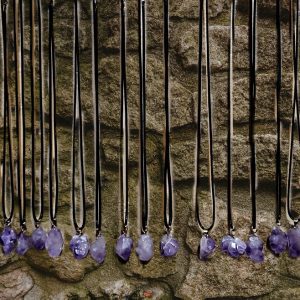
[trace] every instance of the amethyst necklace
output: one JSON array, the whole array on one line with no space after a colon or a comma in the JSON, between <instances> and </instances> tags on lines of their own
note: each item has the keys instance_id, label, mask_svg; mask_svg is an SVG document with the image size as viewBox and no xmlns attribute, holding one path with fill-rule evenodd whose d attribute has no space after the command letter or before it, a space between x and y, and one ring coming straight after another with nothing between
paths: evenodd
<instances>
[{"instance_id":1,"label":"amethyst necklace","mask_svg":"<svg viewBox=\"0 0 300 300\"><path fill-rule=\"evenodd\" d=\"M87 235L82 233L85 227L86 217L85 190L84 154L84 141L81 99L80 84L80 64L79 51L80 53L79 44L79 23L78 0L74 0L74 26L75 30L74 35L74 81L73 115L72 138L72 190L71 194L72 202L72 211L73 223L76 233L72 238L70 242L70 249L76 259L82 259L86 257L89 251L89 244ZM80 188L82 215L81 219L82 221L80 227L76 219L76 184L75 180L76 174L76 136L76 128L78 131L79 156L80 170Z\"/></svg>"},{"instance_id":2,"label":"amethyst necklace","mask_svg":"<svg viewBox=\"0 0 300 300\"><path fill-rule=\"evenodd\" d=\"M173 209L173 197L172 178L171 173L170 150L170 118L169 95L169 0L164 0L164 59L165 81L165 116L166 120L165 131L165 141L164 164L164 222L166 233L162 238L160 244L160 250L162 255L166 257L170 257L175 256L179 248L178 242L172 235Z\"/></svg>"},{"instance_id":3,"label":"amethyst necklace","mask_svg":"<svg viewBox=\"0 0 300 300\"><path fill-rule=\"evenodd\" d=\"M141 262L146 263L152 259L153 255L153 241L151 237L148 233L148 198L147 175L146 152L146 129L145 131L146 123L146 51L146 32L145 27L146 23L145 12L145 0L139 0L139 57L140 99L140 186L139 195L141 206L142 224L141 229L141 233L136 250L136 254Z\"/></svg>"},{"instance_id":4,"label":"amethyst necklace","mask_svg":"<svg viewBox=\"0 0 300 300\"><path fill-rule=\"evenodd\" d=\"M250 90L249 113L249 133L250 155L250 194L252 206L252 225L251 230L252 232L246 244L247 244L246 253L252 261L257 262L263 262L264 258L263 246L263 242L257 234L256 219L256 153L254 130L255 114L256 86L256 19L257 7L256 0L252 0L248 3L250 3L250 41L249 45L250 59Z\"/></svg>"},{"instance_id":5,"label":"amethyst necklace","mask_svg":"<svg viewBox=\"0 0 300 300\"><path fill-rule=\"evenodd\" d=\"M23 44L24 46L23 37L23 1L16 1L14 7L14 24L15 44L16 62L15 66L17 79L16 84L16 103L17 105L16 110L18 111L17 118L17 124L18 148L17 172L18 178L17 182L18 192L19 215L20 229L17 240L16 251L19 255L24 255L30 247L30 237L26 233L27 230L26 225L26 196L25 173L25 128L24 83L24 51Z\"/></svg>"},{"instance_id":6,"label":"amethyst necklace","mask_svg":"<svg viewBox=\"0 0 300 300\"><path fill-rule=\"evenodd\" d=\"M299 34L298 30L299 26L299 1L297 0L296 12L292 14L293 24L293 50L294 72L293 111L290 134L290 145L288 165L287 193L286 209L287 215L288 220L292 226L287 232L288 242L288 252L290 257L295 258L300 257L300 228L298 224L300 219L300 217L295 217L292 211L292 177L293 157L294 135L295 125L297 126L298 134L300 137L300 132L299 122L300 122L298 96L298 69L299 57L298 59L299 51L298 49L299 45ZM295 124L295 114L297 119L298 125Z\"/></svg>"},{"instance_id":7,"label":"amethyst necklace","mask_svg":"<svg viewBox=\"0 0 300 300\"><path fill-rule=\"evenodd\" d=\"M197 121L196 146L196 161L195 184L194 195L195 213L195 217L202 234L199 247L199 256L200 260L206 260L212 255L216 247L215 241L208 235L214 226L215 222L215 208L216 204L215 197L214 174L213 165L212 124L212 108L210 72L209 38L208 11L208 0L200 0L199 5L199 28L198 63L198 98ZM212 205L212 221L209 227L205 227L201 222L199 210L198 195L200 175L200 167L199 169L200 162L201 140L201 121L202 99L202 59L203 37L203 26L205 22L205 36L206 58L206 85L207 97L208 119L208 132L209 154L209 176L210 194Z\"/></svg>"},{"instance_id":8,"label":"amethyst necklace","mask_svg":"<svg viewBox=\"0 0 300 300\"><path fill-rule=\"evenodd\" d=\"M99 82L98 71L98 13L97 0L93 0L93 12L92 10L93 18L93 64L94 68L93 72L94 78L93 82L94 86L95 115L95 176L95 212L96 234L96 239L91 243L90 248L90 254L92 258L100 264L104 261L106 254L106 243L104 238L101 233L101 214L102 210L101 203L101 185L100 162L100 131L99 108L99 95L98 86Z\"/></svg>"},{"instance_id":9,"label":"amethyst necklace","mask_svg":"<svg viewBox=\"0 0 300 300\"><path fill-rule=\"evenodd\" d=\"M45 150L44 141L44 105L43 101L44 97L43 90L43 74L42 31L42 17L41 0L32 0L30 8L31 38L31 46L30 50L31 58L31 150L32 154L31 169L31 201L32 215L35 227L35 229L32 233L31 238L32 245L35 249L40 250L44 249L47 237L46 233L40 225L43 218L44 210L44 148ZM36 214L35 204L36 188L36 161L35 157L36 153L36 130L35 126L36 120L35 102L36 94L36 82L35 59L36 42L35 40L36 36L35 27L35 8L37 1L38 25L38 49L39 71L38 77L39 83L39 121L40 143L40 175L39 179L40 187L40 207L38 217Z\"/></svg>"},{"instance_id":10,"label":"amethyst necklace","mask_svg":"<svg viewBox=\"0 0 300 300\"><path fill-rule=\"evenodd\" d=\"M120 6L121 24L121 46L120 44L121 52L121 114L120 123L121 133L120 131L122 149L120 155L121 155L120 174L120 194L121 202L123 205L123 227L122 232L118 239L116 243L115 250L116 254L120 260L124 262L128 261L132 250L133 244L133 240L129 237L128 232L129 201L128 194L128 151L129 147L128 138L129 135L128 122L127 88L126 73L126 0L121 0Z\"/></svg>"},{"instance_id":11,"label":"amethyst necklace","mask_svg":"<svg viewBox=\"0 0 300 300\"><path fill-rule=\"evenodd\" d=\"M15 249L17 241L17 234L11 226L12 220L14 213L14 184L13 171L12 140L10 107L9 99L8 76L7 32L7 1L1 1L1 13L2 29L3 61L4 67L3 65L4 72L3 76L4 86L4 104L3 127L3 147L2 170L2 211L4 219L4 228L0 235L0 243L2 246L2 250L5 255L9 254ZM8 215L7 213L6 206L7 190L9 186L10 198L10 211ZM7 168L6 153L7 143L8 145L8 149L9 163L8 165L9 169L8 173L10 177L9 184L7 184Z\"/></svg>"},{"instance_id":12,"label":"amethyst necklace","mask_svg":"<svg viewBox=\"0 0 300 300\"><path fill-rule=\"evenodd\" d=\"M276 115L277 135L276 158L276 205L275 216L276 226L274 226L270 235L268 238L268 245L271 251L276 255L278 255L282 253L286 250L288 242L286 233L281 229L281 199L282 195L281 182L282 178L281 169L281 129L280 106L281 87L282 77L282 60L281 37L281 7L280 0L276 0L276 21L277 43L277 69L276 92Z\"/></svg>"},{"instance_id":13,"label":"amethyst necklace","mask_svg":"<svg viewBox=\"0 0 300 300\"><path fill-rule=\"evenodd\" d=\"M53 0L50 0L48 5L49 23L49 61L49 100L49 177L49 211L51 224L51 228L47 234L47 238L45 243L45 247L50 257L59 257L62 251L64 243L62 234L59 228L57 228L57 219L58 193L58 157L56 127L56 91L55 68L55 51L53 27Z\"/></svg>"},{"instance_id":14,"label":"amethyst necklace","mask_svg":"<svg viewBox=\"0 0 300 300\"><path fill-rule=\"evenodd\" d=\"M235 0L232 0L231 5L230 39L229 48L229 79L228 102L228 135L227 140L228 144L227 159L227 178L228 182L227 197L227 210L228 230L228 234L222 238L221 245L221 250L225 253L234 258L237 258L244 254L246 249L246 243L239 238L235 236L235 229L233 224L232 207L232 147L233 125L233 105L232 101L233 97L233 49L235 33Z\"/></svg>"}]
</instances>

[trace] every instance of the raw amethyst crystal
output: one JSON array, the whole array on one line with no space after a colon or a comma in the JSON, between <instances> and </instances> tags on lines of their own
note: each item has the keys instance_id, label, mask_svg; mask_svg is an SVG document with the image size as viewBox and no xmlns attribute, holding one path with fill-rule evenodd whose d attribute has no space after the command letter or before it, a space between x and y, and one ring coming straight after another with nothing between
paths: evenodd
<instances>
[{"instance_id":1,"label":"raw amethyst crystal","mask_svg":"<svg viewBox=\"0 0 300 300\"><path fill-rule=\"evenodd\" d=\"M89 251L89 244L87 235L83 234L85 235L74 235L71 240L70 243L70 249L73 253L74 257L77 259L82 259L86 257Z\"/></svg>"},{"instance_id":2,"label":"raw amethyst crystal","mask_svg":"<svg viewBox=\"0 0 300 300\"><path fill-rule=\"evenodd\" d=\"M202 260L207 260L213 253L216 247L215 241L208 235L203 235L200 241L199 250L199 259Z\"/></svg>"},{"instance_id":3,"label":"raw amethyst crystal","mask_svg":"<svg viewBox=\"0 0 300 300\"><path fill-rule=\"evenodd\" d=\"M178 241L169 234L165 234L162 238L160 244L161 255L165 256L166 257L170 257L174 256L178 252L179 246L179 245Z\"/></svg>"},{"instance_id":4,"label":"raw amethyst crystal","mask_svg":"<svg viewBox=\"0 0 300 300\"><path fill-rule=\"evenodd\" d=\"M31 241L34 248L38 250L43 250L45 247L45 245L47 237L47 233L40 227L37 227L33 232L31 236Z\"/></svg>"},{"instance_id":5,"label":"raw amethyst crystal","mask_svg":"<svg viewBox=\"0 0 300 300\"><path fill-rule=\"evenodd\" d=\"M16 249L16 253L20 255L25 255L25 254L31 247L31 240L30 236L29 236L22 232L20 232L19 236L18 234Z\"/></svg>"},{"instance_id":6,"label":"raw amethyst crystal","mask_svg":"<svg viewBox=\"0 0 300 300\"><path fill-rule=\"evenodd\" d=\"M273 253L277 255L285 251L287 247L288 243L287 234L283 231L282 231L280 227L277 226L273 228L271 234L268 238L268 244L270 249Z\"/></svg>"},{"instance_id":7,"label":"raw amethyst crystal","mask_svg":"<svg viewBox=\"0 0 300 300\"><path fill-rule=\"evenodd\" d=\"M63 249L63 245L64 243L62 235L60 230L56 227L52 227L50 231L48 232L47 237L45 244L45 247L50 257L59 257Z\"/></svg>"},{"instance_id":8,"label":"raw amethyst crystal","mask_svg":"<svg viewBox=\"0 0 300 300\"><path fill-rule=\"evenodd\" d=\"M128 261L130 256L133 245L133 240L129 237L125 235L127 234L124 234L120 235L116 243L115 250L115 252L119 258L125 262Z\"/></svg>"},{"instance_id":9,"label":"raw amethyst crystal","mask_svg":"<svg viewBox=\"0 0 300 300\"><path fill-rule=\"evenodd\" d=\"M252 261L257 262L262 262L264 261L263 242L258 236L254 235L250 235L250 236L246 244L247 244L246 253Z\"/></svg>"},{"instance_id":10,"label":"raw amethyst crystal","mask_svg":"<svg viewBox=\"0 0 300 300\"><path fill-rule=\"evenodd\" d=\"M3 247L2 248L4 254L7 255L11 253L15 248L17 241L17 235L15 231L9 226L5 226L0 236L0 241Z\"/></svg>"},{"instance_id":11,"label":"raw amethyst crystal","mask_svg":"<svg viewBox=\"0 0 300 300\"><path fill-rule=\"evenodd\" d=\"M288 241L288 248L289 256L293 258L295 258L300 257L300 227L296 227L289 229L287 233Z\"/></svg>"},{"instance_id":12,"label":"raw amethyst crystal","mask_svg":"<svg viewBox=\"0 0 300 300\"><path fill-rule=\"evenodd\" d=\"M246 250L246 243L240 239L239 238L230 236L231 235L227 235L223 237L221 244L221 248L223 252L234 258L237 258L244 254Z\"/></svg>"},{"instance_id":13,"label":"raw amethyst crystal","mask_svg":"<svg viewBox=\"0 0 300 300\"><path fill-rule=\"evenodd\" d=\"M104 261L106 254L106 244L105 240L103 236L98 236L96 240L90 245L90 254L93 259L100 264L101 263Z\"/></svg>"},{"instance_id":14,"label":"raw amethyst crystal","mask_svg":"<svg viewBox=\"0 0 300 300\"><path fill-rule=\"evenodd\" d=\"M146 262L150 261L153 256L153 241L149 234L142 234L139 239L138 242L137 248L136 249L136 253L139 258L140 261L142 262Z\"/></svg>"}]
</instances>

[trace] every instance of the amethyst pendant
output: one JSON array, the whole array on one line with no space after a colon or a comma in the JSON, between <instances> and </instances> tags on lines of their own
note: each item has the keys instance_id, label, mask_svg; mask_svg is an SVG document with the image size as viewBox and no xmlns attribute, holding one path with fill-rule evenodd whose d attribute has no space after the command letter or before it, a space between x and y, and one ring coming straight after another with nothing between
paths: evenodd
<instances>
[{"instance_id":1,"label":"amethyst pendant","mask_svg":"<svg viewBox=\"0 0 300 300\"><path fill-rule=\"evenodd\" d=\"M83 234L85 235L74 235L71 240L70 243L70 249L72 252L75 258L80 260L86 257L89 251L89 244L87 235Z\"/></svg>"},{"instance_id":2,"label":"amethyst pendant","mask_svg":"<svg viewBox=\"0 0 300 300\"><path fill-rule=\"evenodd\" d=\"M202 260L207 260L213 253L215 251L216 245L215 241L208 235L206 234L202 236L200 240L199 251L199 259Z\"/></svg>"},{"instance_id":3,"label":"amethyst pendant","mask_svg":"<svg viewBox=\"0 0 300 300\"><path fill-rule=\"evenodd\" d=\"M289 229L287 233L288 241L288 248L289 256L293 258L297 258L300 257L300 226Z\"/></svg>"},{"instance_id":4,"label":"amethyst pendant","mask_svg":"<svg viewBox=\"0 0 300 300\"><path fill-rule=\"evenodd\" d=\"M271 235L268 238L268 244L270 249L274 254L278 255L282 253L286 250L288 243L287 234L283 231L282 231L280 227L276 226L272 229Z\"/></svg>"},{"instance_id":5,"label":"amethyst pendant","mask_svg":"<svg viewBox=\"0 0 300 300\"><path fill-rule=\"evenodd\" d=\"M264 261L263 242L258 236L253 234L252 236L251 234L246 244L247 245L246 252L246 253L252 261L257 262L259 263Z\"/></svg>"},{"instance_id":6,"label":"amethyst pendant","mask_svg":"<svg viewBox=\"0 0 300 300\"><path fill-rule=\"evenodd\" d=\"M45 247L50 257L56 257L60 256L61 252L62 252L64 243L61 231L56 227L52 227L50 231L48 233L47 238L45 243Z\"/></svg>"},{"instance_id":7,"label":"amethyst pendant","mask_svg":"<svg viewBox=\"0 0 300 300\"><path fill-rule=\"evenodd\" d=\"M238 238L230 235L225 235L227 236L224 236L221 242L221 250L225 253L234 258L237 258L241 256L245 253L247 247L245 242Z\"/></svg>"},{"instance_id":8,"label":"amethyst pendant","mask_svg":"<svg viewBox=\"0 0 300 300\"><path fill-rule=\"evenodd\" d=\"M3 247L2 249L5 256L11 253L15 248L17 241L17 235L15 231L9 226L5 226L0 236L0 241Z\"/></svg>"},{"instance_id":9,"label":"amethyst pendant","mask_svg":"<svg viewBox=\"0 0 300 300\"><path fill-rule=\"evenodd\" d=\"M16 253L23 256L31 247L31 240L30 236L26 235L24 232L20 232L19 236L18 234L16 249Z\"/></svg>"},{"instance_id":10,"label":"amethyst pendant","mask_svg":"<svg viewBox=\"0 0 300 300\"><path fill-rule=\"evenodd\" d=\"M142 234L139 239L138 242L137 248L136 249L136 253L140 261L144 263L150 261L153 256L153 241L149 234Z\"/></svg>"},{"instance_id":11,"label":"amethyst pendant","mask_svg":"<svg viewBox=\"0 0 300 300\"><path fill-rule=\"evenodd\" d=\"M162 238L160 243L160 247L161 255L165 257L170 257L175 256L179 249L179 245L178 241L169 234L165 234Z\"/></svg>"},{"instance_id":12,"label":"amethyst pendant","mask_svg":"<svg viewBox=\"0 0 300 300\"><path fill-rule=\"evenodd\" d=\"M115 248L115 252L120 259L125 262L127 262L129 259L132 249L133 245L133 240L129 237L125 235L127 234L121 234L117 240Z\"/></svg>"},{"instance_id":13,"label":"amethyst pendant","mask_svg":"<svg viewBox=\"0 0 300 300\"><path fill-rule=\"evenodd\" d=\"M43 250L45 247L45 245L47 237L47 233L40 227L37 227L33 232L31 236L31 241L34 248L38 250Z\"/></svg>"},{"instance_id":14,"label":"amethyst pendant","mask_svg":"<svg viewBox=\"0 0 300 300\"><path fill-rule=\"evenodd\" d=\"M104 237L100 235L96 239L90 246L90 254L93 259L100 264L101 263L104 261L106 254L106 243Z\"/></svg>"}]
</instances>

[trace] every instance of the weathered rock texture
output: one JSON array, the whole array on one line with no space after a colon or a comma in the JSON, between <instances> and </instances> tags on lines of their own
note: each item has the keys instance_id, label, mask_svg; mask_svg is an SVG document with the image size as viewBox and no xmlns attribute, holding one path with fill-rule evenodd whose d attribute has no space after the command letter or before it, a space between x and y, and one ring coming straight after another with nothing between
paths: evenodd
<instances>
[{"instance_id":1,"label":"weathered rock texture","mask_svg":"<svg viewBox=\"0 0 300 300\"><path fill-rule=\"evenodd\" d=\"M200 233L194 221L192 194L193 190L197 95L198 0L170 0L170 41L172 150L175 208L174 232L181 246L178 256L167 261L159 255L159 240L164 233L163 218L163 136L164 132L163 49L163 1L147 0L147 157L150 191L150 207L149 230L155 242L155 257L146 265L141 265L134 253L127 264L121 264L114 254L114 245L121 229L121 207L119 199L119 119L120 115L119 0L99 0L99 64L102 137L101 142L103 206L103 234L107 241L107 256L104 264L97 266L90 258L75 262L68 248L68 242L74 232L70 216L71 158L71 132L73 100L72 62L73 44L73 18L72 1L56 0L55 5L55 29L57 76L57 102L60 190L58 223L66 238L65 250L60 258L53 260L44 253L31 250L24 258L0 256L0 299L24 298L29 299L181 299L279 299L300 298L300 262L288 258L286 254L279 258L266 251L266 261L262 264L255 264L244 258L233 260L217 252L209 262L200 262L196 256ZM258 186L257 194L259 233L265 241L274 223L275 195L275 149L276 143L275 104L276 56L275 1L258 0L257 73L257 101L256 124ZM239 0L237 5L236 36L234 55L234 146L233 156L234 194L233 200L234 218L238 236L246 240L250 227L251 209L249 193L248 103L249 99L248 22L248 0ZM226 147L229 16L229 0L211 0L209 4L212 83L212 92L214 112L214 143L217 208L217 222L212 234L218 241L226 234ZM137 0L127 0L128 15L127 32L128 44L127 66L130 131L130 168L129 172L130 220L130 233L136 242L139 234L138 173L139 85L138 64L138 21ZM94 110L92 84L91 17L90 1L81 0L81 86L85 125L85 154L88 210L86 231L92 240L94 233L94 169L93 116ZM288 0L283 1L282 17L283 80L281 109L283 120L282 151L283 187L285 188L288 152L289 124L291 116L292 78L292 52L289 34ZM25 56L26 127L30 128L29 1L25 1ZM48 72L47 45L48 28L47 1L42 1L44 8L44 69L46 77ZM300 187L297 175L300 171L300 150L297 142L295 146L294 181L294 196ZM207 140L205 136L202 145L201 167L202 183L207 182ZM204 222L210 222L209 195L204 186L201 195ZM30 199L30 136L28 135L26 147L27 165L27 198ZM207 134L207 112L204 104L203 119L203 135ZM12 71L10 79L11 97L14 104L14 75ZM45 80L45 109L48 113L47 79ZM10 18L9 31L12 32L12 1L9 1ZM13 52L9 52L10 67L14 67ZM48 216L46 212L43 227L49 228ZM294 208L300 210L299 202L295 196ZM288 227L283 213L284 227ZM49 189L46 180L45 193ZM29 232L32 227L29 219ZM17 227L17 217L14 221Z\"/></svg>"}]
</instances>

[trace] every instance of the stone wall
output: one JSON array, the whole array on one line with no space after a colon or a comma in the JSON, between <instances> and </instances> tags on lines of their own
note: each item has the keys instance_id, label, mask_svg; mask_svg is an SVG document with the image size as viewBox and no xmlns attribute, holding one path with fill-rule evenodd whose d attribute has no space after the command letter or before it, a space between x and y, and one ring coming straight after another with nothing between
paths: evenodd
<instances>
[{"instance_id":1,"label":"stone wall","mask_svg":"<svg viewBox=\"0 0 300 300\"><path fill-rule=\"evenodd\" d=\"M99 4L100 29L99 48L100 89L102 137L101 144L103 207L103 234L107 241L107 256L104 264L98 266L89 258L82 261L74 260L66 242L64 253L57 259L50 259L46 253L30 250L23 259L15 255L6 258L0 253L0 299L22 298L29 299L145 299L231 299L235 298L256 299L298 299L300 295L300 263L284 255L276 258L266 249L264 264L255 264L245 257L238 260L233 260L217 251L213 258L206 262L200 262L196 256L200 233L194 220L192 196L193 192L197 82L198 0L170 0L170 37L172 153L175 205L174 233L180 242L181 247L177 257L169 260L162 258L159 253L159 241L164 232L163 221L163 141L164 123L163 72L163 24L162 1L147 0L147 158L150 188L150 209L149 230L155 242L155 257L146 265L140 264L134 253L127 264L121 264L114 254L114 245L121 229L121 210L119 198L119 121L120 113L119 4L118 0L101 0ZM258 0L257 75L257 105L256 128L258 183L257 195L259 234L265 241L274 223L275 197L275 148L276 142L275 103L276 56L275 1ZM55 28L57 75L57 98L60 191L58 224L68 242L73 234L70 205L71 169L71 133L73 93L72 89L73 13L71 0L55 2ZM248 0L239 0L237 5L236 36L234 55L234 149L233 157L234 187L233 204L237 235L246 240L250 227L249 169L248 124ZM226 113L228 68L229 0L211 0L209 6L213 106L214 110L214 144L217 205L217 222L212 234L218 241L226 234ZM138 25L137 0L128 0L128 56L128 92L130 127L130 168L129 172L130 220L130 233L136 242L139 235L138 172L139 83L138 70ZM81 43L82 97L85 116L85 152L88 212L86 231L92 239L94 233L94 165L93 124L91 28L90 1L81 1ZM289 36L288 1L284 0L282 13L283 65L282 113L283 119L282 153L283 187L286 181L289 128L291 113L292 79L292 51ZM29 10L25 1L26 12L25 21L26 123L30 129L29 32ZM207 212L203 217L206 222L210 222L209 197L205 187L202 194L202 206ZM203 143L201 171L203 179L207 179L206 138ZM46 0L44 4L44 39L47 48L47 25ZM299 174L299 146L295 145L295 174ZM30 136L27 137L26 153L30 167ZM30 169L28 168L27 197L30 198ZM299 182L294 175L295 203ZM13 73L10 84L12 98L14 94ZM49 228L48 218L44 217L43 227ZM47 112L48 100L45 85L45 107ZM206 134L207 123L203 122L203 134ZM45 57L45 75L47 75L47 57ZM299 200L294 207L300 209ZM10 60L13 65L12 54Z\"/></svg>"}]
</instances>

